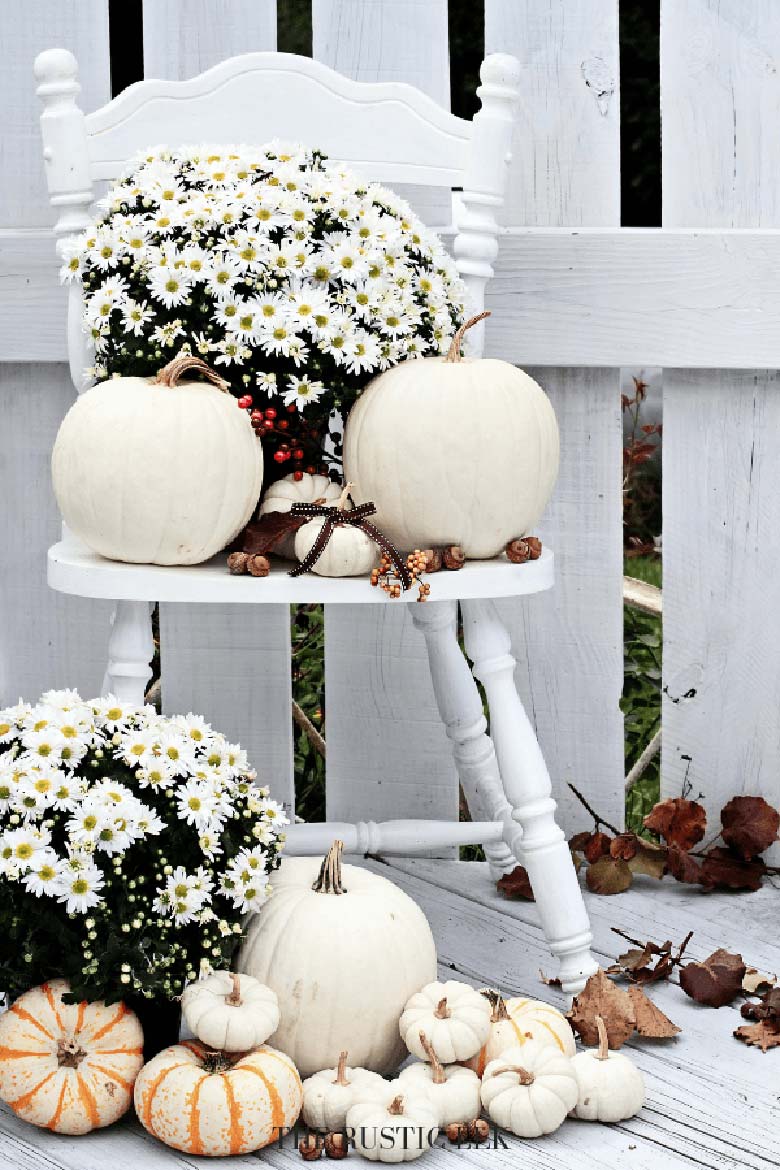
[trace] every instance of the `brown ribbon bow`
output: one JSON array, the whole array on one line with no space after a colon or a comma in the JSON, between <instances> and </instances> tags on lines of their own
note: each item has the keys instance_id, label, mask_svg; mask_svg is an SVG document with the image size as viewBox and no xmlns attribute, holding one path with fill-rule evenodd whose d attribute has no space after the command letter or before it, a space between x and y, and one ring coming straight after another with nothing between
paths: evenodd
<instances>
[{"instance_id":1,"label":"brown ribbon bow","mask_svg":"<svg viewBox=\"0 0 780 1170\"><path fill-rule=\"evenodd\" d=\"M292 504L291 515L312 518L323 518L323 524L315 542L306 557L289 572L290 577L296 577L308 571L316 564L326 547L335 528L341 526L355 527L369 536L391 560L398 573L404 590L411 588L411 577L402 556L394 546L367 518L376 512L376 506L371 502L363 503L349 510L343 510L336 506L331 506L301 502Z\"/></svg>"}]
</instances>

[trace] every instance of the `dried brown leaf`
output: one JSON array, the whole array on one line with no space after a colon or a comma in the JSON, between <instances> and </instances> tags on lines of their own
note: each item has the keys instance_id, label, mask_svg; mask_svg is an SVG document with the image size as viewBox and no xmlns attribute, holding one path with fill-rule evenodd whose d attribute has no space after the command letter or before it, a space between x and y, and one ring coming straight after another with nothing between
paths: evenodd
<instances>
[{"instance_id":1,"label":"dried brown leaf","mask_svg":"<svg viewBox=\"0 0 780 1170\"><path fill-rule=\"evenodd\" d=\"M776 986L777 980L777 975L762 972L755 968L748 966L742 981L742 990L749 995L763 995Z\"/></svg>"},{"instance_id":2,"label":"dried brown leaf","mask_svg":"<svg viewBox=\"0 0 780 1170\"><path fill-rule=\"evenodd\" d=\"M743 1017L758 1020L768 1019L780 1024L780 988L771 988L761 996L758 1002L749 1002L742 1005L740 1010Z\"/></svg>"},{"instance_id":3,"label":"dried brown leaf","mask_svg":"<svg viewBox=\"0 0 780 1170\"><path fill-rule=\"evenodd\" d=\"M703 839L706 827L706 812L702 805L681 797L668 799L655 805L651 812L645 816L643 823L645 827L658 834L669 844L687 851Z\"/></svg>"},{"instance_id":4,"label":"dried brown leaf","mask_svg":"<svg viewBox=\"0 0 780 1170\"><path fill-rule=\"evenodd\" d=\"M591 831L582 831L575 834L570 838L568 843L569 847L572 852L583 852L593 835Z\"/></svg>"},{"instance_id":5,"label":"dried brown leaf","mask_svg":"<svg viewBox=\"0 0 780 1170\"><path fill-rule=\"evenodd\" d=\"M730 1003L741 991L746 967L740 955L718 949L702 962L690 962L680 969L680 985L687 995L697 1002L707 1006L720 1007Z\"/></svg>"},{"instance_id":6,"label":"dried brown leaf","mask_svg":"<svg viewBox=\"0 0 780 1170\"><path fill-rule=\"evenodd\" d=\"M584 856L588 862L592 864L604 856L608 856L610 852L611 838L606 834L602 832L595 832L590 835L590 839L585 845L583 849Z\"/></svg>"},{"instance_id":7,"label":"dried brown leaf","mask_svg":"<svg viewBox=\"0 0 780 1170\"><path fill-rule=\"evenodd\" d=\"M498 891L510 899L534 901L534 896L527 870L522 866L517 866L511 873L503 875L496 883Z\"/></svg>"},{"instance_id":8,"label":"dried brown leaf","mask_svg":"<svg viewBox=\"0 0 780 1170\"><path fill-rule=\"evenodd\" d=\"M770 1020L761 1020L760 1022L750 1025L741 1025L734 1031L733 1035L748 1045L759 1047L764 1054L771 1048L780 1047L780 1024Z\"/></svg>"},{"instance_id":9,"label":"dried brown leaf","mask_svg":"<svg viewBox=\"0 0 780 1170\"><path fill-rule=\"evenodd\" d=\"M630 861L637 854L639 847L639 840L635 833L621 833L611 841L609 850L611 857L621 859L625 861Z\"/></svg>"},{"instance_id":10,"label":"dried brown leaf","mask_svg":"<svg viewBox=\"0 0 780 1170\"><path fill-rule=\"evenodd\" d=\"M248 524L239 538L240 550L251 555L264 555L273 551L284 536L296 532L310 518L293 516L288 512L269 512Z\"/></svg>"},{"instance_id":11,"label":"dried brown leaf","mask_svg":"<svg viewBox=\"0 0 780 1170\"><path fill-rule=\"evenodd\" d=\"M601 857L588 867L586 874L586 883L591 892L600 895L611 895L623 892L630 887L632 880L632 873L627 863L621 859L607 855Z\"/></svg>"},{"instance_id":12,"label":"dried brown leaf","mask_svg":"<svg viewBox=\"0 0 780 1170\"><path fill-rule=\"evenodd\" d=\"M635 985L628 988L628 993L633 1005L637 1032L645 1038L660 1039L670 1038L681 1032L680 1028L669 1019L647 996L641 988Z\"/></svg>"},{"instance_id":13,"label":"dried brown leaf","mask_svg":"<svg viewBox=\"0 0 780 1170\"><path fill-rule=\"evenodd\" d=\"M759 796L736 796L729 801L721 811L722 837L725 843L746 861L753 859L766 850L777 839L780 826L780 813Z\"/></svg>"},{"instance_id":14,"label":"dried brown leaf","mask_svg":"<svg viewBox=\"0 0 780 1170\"><path fill-rule=\"evenodd\" d=\"M626 861L633 874L642 874L660 880L666 871L668 851L667 847L636 838L637 846L635 853Z\"/></svg>"},{"instance_id":15,"label":"dried brown leaf","mask_svg":"<svg viewBox=\"0 0 780 1170\"><path fill-rule=\"evenodd\" d=\"M668 873L681 883L696 883L700 881L701 870L698 861L687 852L676 846L670 845L667 851L666 867Z\"/></svg>"},{"instance_id":16,"label":"dried brown leaf","mask_svg":"<svg viewBox=\"0 0 780 1170\"><path fill-rule=\"evenodd\" d=\"M755 891L760 888L766 869L764 862L758 858L746 861L726 849L714 847L707 851L701 865L699 880L705 889L725 888L739 890Z\"/></svg>"},{"instance_id":17,"label":"dried brown leaf","mask_svg":"<svg viewBox=\"0 0 780 1170\"><path fill-rule=\"evenodd\" d=\"M604 970L600 969L588 979L584 989L573 1001L571 1010L567 1017L573 1029L578 1033L584 1044L594 1046L598 1044L598 1031L595 1016L601 1016L607 1031L610 1049L621 1048L634 1030L635 1020L633 1004L628 994L613 983Z\"/></svg>"}]
</instances>

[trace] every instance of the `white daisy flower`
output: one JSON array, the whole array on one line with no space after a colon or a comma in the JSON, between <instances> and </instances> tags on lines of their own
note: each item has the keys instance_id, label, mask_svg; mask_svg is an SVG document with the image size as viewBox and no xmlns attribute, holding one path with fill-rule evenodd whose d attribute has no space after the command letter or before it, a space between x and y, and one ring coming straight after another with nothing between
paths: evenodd
<instances>
[{"instance_id":1,"label":"white daisy flower","mask_svg":"<svg viewBox=\"0 0 780 1170\"><path fill-rule=\"evenodd\" d=\"M81 863L75 870L70 861L58 864L57 893L58 901L64 902L66 913L78 913L83 914L93 907L101 903L102 899L100 892L104 885L104 878L100 868L90 860L82 859Z\"/></svg>"},{"instance_id":2,"label":"white daisy flower","mask_svg":"<svg viewBox=\"0 0 780 1170\"><path fill-rule=\"evenodd\" d=\"M55 896L59 893L59 873L58 868L59 858L55 851L49 848L44 848L36 853L31 867L25 874L22 881L25 888L37 897L44 895Z\"/></svg>"},{"instance_id":3,"label":"white daisy flower","mask_svg":"<svg viewBox=\"0 0 780 1170\"><path fill-rule=\"evenodd\" d=\"M291 374L287 379L287 387L284 392L283 400L285 405L295 405L298 410L302 411L308 403L318 401L325 388L323 383L304 374L301 378Z\"/></svg>"}]
</instances>

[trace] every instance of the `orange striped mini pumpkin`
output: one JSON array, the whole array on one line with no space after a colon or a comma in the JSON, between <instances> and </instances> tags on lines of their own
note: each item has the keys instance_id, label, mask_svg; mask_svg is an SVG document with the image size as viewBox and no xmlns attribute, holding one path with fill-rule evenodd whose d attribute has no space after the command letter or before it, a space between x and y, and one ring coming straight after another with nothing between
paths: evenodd
<instances>
[{"instance_id":1,"label":"orange striped mini pumpkin","mask_svg":"<svg viewBox=\"0 0 780 1170\"><path fill-rule=\"evenodd\" d=\"M135 1079L142 1066L143 1033L137 1017L124 1003L65 1004L62 997L70 991L66 980L53 980L22 994L0 1018L0 1096L18 1116L34 1125L65 1134L78 1135L111 1124L126 1112L131 1104Z\"/></svg>"},{"instance_id":2,"label":"orange striped mini pumpkin","mask_svg":"<svg viewBox=\"0 0 780 1170\"><path fill-rule=\"evenodd\" d=\"M221 1156L244 1154L263 1148L276 1140L296 1122L302 1106L302 1083L293 1062L284 1054L266 1045L240 1055L216 1052L195 1041L185 1041L164 1050L145 1065L135 1084L135 1106L139 1119L148 1132L170 1147L192 1155Z\"/></svg>"},{"instance_id":3,"label":"orange striped mini pumpkin","mask_svg":"<svg viewBox=\"0 0 780 1170\"><path fill-rule=\"evenodd\" d=\"M499 993L490 989L482 989L481 993L486 996L492 1007L490 1031L487 1042L473 1058L462 1063L475 1071L481 1078L488 1063L499 1058L507 1049L523 1045L529 1038L555 1047L563 1054L569 1057L573 1056L576 1050L573 1032L564 1015L551 1005L525 997L513 997L505 1001Z\"/></svg>"}]
</instances>

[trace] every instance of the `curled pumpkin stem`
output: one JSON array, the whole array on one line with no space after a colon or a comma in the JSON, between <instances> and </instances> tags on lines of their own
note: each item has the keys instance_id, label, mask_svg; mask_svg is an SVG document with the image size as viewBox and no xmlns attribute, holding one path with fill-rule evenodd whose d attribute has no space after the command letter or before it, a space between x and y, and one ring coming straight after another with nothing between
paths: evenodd
<instances>
[{"instance_id":1,"label":"curled pumpkin stem","mask_svg":"<svg viewBox=\"0 0 780 1170\"><path fill-rule=\"evenodd\" d=\"M437 1084L443 1084L447 1082L446 1072L437 1055L431 1043L424 1032L420 1031L419 1036L420 1042L426 1054L427 1059L431 1066L432 1074L432 1083Z\"/></svg>"},{"instance_id":2,"label":"curled pumpkin stem","mask_svg":"<svg viewBox=\"0 0 780 1170\"><path fill-rule=\"evenodd\" d=\"M224 379L203 360L191 354L180 354L159 371L153 380L153 384L172 388L178 385L183 375L188 372L196 373L225 393L229 391L229 383Z\"/></svg>"},{"instance_id":3,"label":"curled pumpkin stem","mask_svg":"<svg viewBox=\"0 0 780 1170\"><path fill-rule=\"evenodd\" d=\"M454 335L445 359L449 363L456 363L462 360L461 345L466 331L484 319L491 315L490 311L484 311L468 319L463 325L461 325Z\"/></svg>"}]
</instances>

